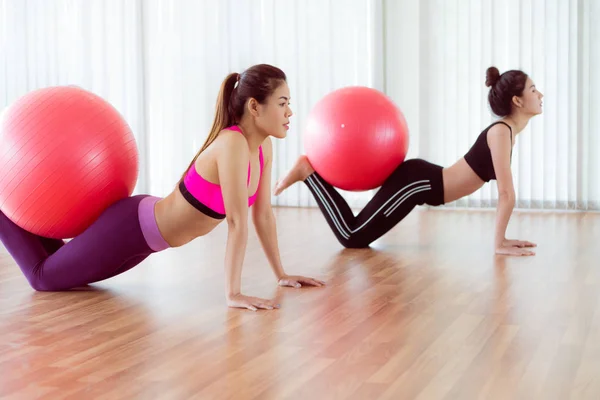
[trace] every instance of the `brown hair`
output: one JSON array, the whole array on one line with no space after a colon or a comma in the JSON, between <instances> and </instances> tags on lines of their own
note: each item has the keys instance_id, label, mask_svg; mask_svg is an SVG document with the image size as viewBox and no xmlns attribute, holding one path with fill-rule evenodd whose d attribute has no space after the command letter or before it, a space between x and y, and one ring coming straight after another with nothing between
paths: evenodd
<instances>
[{"instance_id":1,"label":"brown hair","mask_svg":"<svg viewBox=\"0 0 600 400\"><path fill-rule=\"evenodd\" d=\"M198 157L217 137L220 131L239 122L243 116L245 105L248 99L253 98L260 104L264 104L266 100L281 84L287 80L285 73L280 69L271 65L265 64L258 64L249 68L242 73L232 73L227 76L222 83L218 95L216 103L216 112L210 132L204 144L192 160L188 169L193 165ZM182 177L183 178L187 172L187 168Z\"/></svg>"},{"instance_id":2,"label":"brown hair","mask_svg":"<svg viewBox=\"0 0 600 400\"><path fill-rule=\"evenodd\" d=\"M485 83L490 89L488 96L489 105L496 116L503 117L510 115L512 108L512 98L515 96L521 96L525 88L528 75L519 70L513 70L507 71L500 75L499 70L493 66L487 69L486 74L486 79Z\"/></svg>"}]
</instances>

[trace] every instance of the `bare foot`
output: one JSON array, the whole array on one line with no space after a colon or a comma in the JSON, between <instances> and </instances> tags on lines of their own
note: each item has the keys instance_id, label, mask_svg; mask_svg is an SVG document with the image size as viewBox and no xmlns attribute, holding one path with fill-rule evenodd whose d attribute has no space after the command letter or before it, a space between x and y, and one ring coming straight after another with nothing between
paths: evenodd
<instances>
[{"instance_id":1,"label":"bare foot","mask_svg":"<svg viewBox=\"0 0 600 400\"><path fill-rule=\"evenodd\" d=\"M314 170L308 159L306 155L301 155L296 162L290 171L281 179L276 183L274 191L274 195L277 196L284 190L293 184L299 181L303 181L310 175L314 172Z\"/></svg>"}]
</instances>

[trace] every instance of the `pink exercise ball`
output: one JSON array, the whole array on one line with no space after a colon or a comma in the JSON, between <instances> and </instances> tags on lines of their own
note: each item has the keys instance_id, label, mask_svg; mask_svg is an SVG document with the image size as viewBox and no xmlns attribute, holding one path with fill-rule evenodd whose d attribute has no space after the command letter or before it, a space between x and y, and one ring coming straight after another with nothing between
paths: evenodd
<instances>
[{"instance_id":1,"label":"pink exercise ball","mask_svg":"<svg viewBox=\"0 0 600 400\"><path fill-rule=\"evenodd\" d=\"M343 190L354 191L370 190L381 186L385 180L405 159L408 149L409 140L407 124L402 113L386 95L372 88L355 86L336 90L323 97L310 112L304 137L305 152L314 169L329 183Z\"/></svg>"},{"instance_id":2,"label":"pink exercise ball","mask_svg":"<svg viewBox=\"0 0 600 400\"><path fill-rule=\"evenodd\" d=\"M71 238L81 233L109 206L119 200L132 195L138 175L138 153L135 139L128 125L116 109L100 97L79 87L71 86L60 86L35 90L20 98L5 110L0 117L0 210L16 224L31 233L50 238Z\"/></svg>"}]
</instances>

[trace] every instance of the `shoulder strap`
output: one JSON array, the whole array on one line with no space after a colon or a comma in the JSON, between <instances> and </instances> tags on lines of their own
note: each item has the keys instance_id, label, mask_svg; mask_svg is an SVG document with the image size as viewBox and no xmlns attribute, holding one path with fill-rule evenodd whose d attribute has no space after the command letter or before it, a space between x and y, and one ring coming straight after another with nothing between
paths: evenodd
<instances>
[{"instance_id":1,"label":"shoulder strap","mask_svg":"<svg viewBox=\"0 0 600 400\"><path fill-rule=\"evenodd\" d=\"M230 126L223 129L229 130L236 131L240 133L242 133L241 128L237 125L234 125Z\"/></svg>"},{"instance_id":2,"label":"shoulder strap","mask_svg":"<svg viewBox=\"0 0 600 400\"><path fill-rule=\"evenodd\" d=\"M503 121L496 121L489 126L488 129L497 124L503 124L505 125L509 128L510 134L511 148L511 152L510 157L512 162L512 151L513 145L512 147L513 141L513 137L512 128L508 124Z\"/></svg>"}]
</instances>

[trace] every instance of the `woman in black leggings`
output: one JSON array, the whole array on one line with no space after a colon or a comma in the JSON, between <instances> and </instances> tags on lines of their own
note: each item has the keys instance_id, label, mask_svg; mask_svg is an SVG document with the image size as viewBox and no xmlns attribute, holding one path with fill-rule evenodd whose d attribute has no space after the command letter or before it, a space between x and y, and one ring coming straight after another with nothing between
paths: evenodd
<instances>
[{"instance_id":1,"label":"woman in black leggings","mask_svg":"<svg viewBox=\"0 0 600 400\"><path fill-rule=\"evenodd\" d=\"M492 111L501 118L483 130L469 151L452 166L445 168L421 159L410 159L401 163L382 185L380 189L356 217L341 195L313 169L306 156L301 156L288 174L277 183L273 194L278 195L293 183L303 181L309 188L334 233L342 245L349 248L367 247L397 224L417 205L426 204L436 206L451 202L471 194L491 180L497 180L499 196L497 210L494 250L498 254L522 256L536 254L526 247L536 247L532 242L506 239L505 232L515 204L515 196L511 170L511 162L514 139L526 126L532 117L541 113L543 94L537 90L532 80L523 71L513 70L500 74L497 68L491 67L487 69L486 84L490 88L488 99Z\"/></svg>"}]
</instances>

